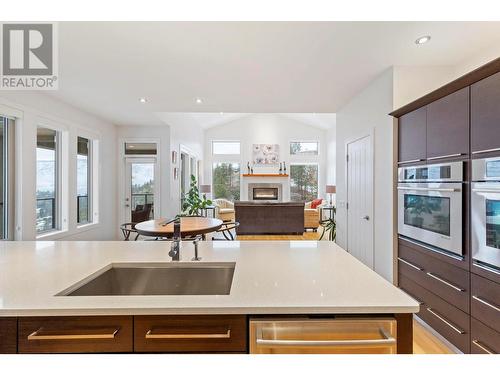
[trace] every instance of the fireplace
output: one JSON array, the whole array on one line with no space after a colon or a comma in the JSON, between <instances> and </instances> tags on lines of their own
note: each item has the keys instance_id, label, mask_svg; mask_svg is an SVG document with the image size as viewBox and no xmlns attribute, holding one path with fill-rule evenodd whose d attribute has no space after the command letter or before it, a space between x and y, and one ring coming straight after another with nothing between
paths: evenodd
<instances>
[{"instance_id":1,"label":"fireplace","mask_svg":"<svg viewBox=\"0 0 500 375\"><path fill-rule=\"evenodd\" d=\"M248 199L251 201L263 201L282 202L282 184L276 183L249 183L248 186Z\"/></svg>"},{"instance_id":2,"label":"fireplace","mask_svg":"<svg viewBox=\"0 0 500 375\"><path fill-rule=\"evenodd\" d=\"M255 187L257 188L253 188L253 200L271 200L275 201L279 199L279 189L276 187Z\"/></svg>"}]
</instances>

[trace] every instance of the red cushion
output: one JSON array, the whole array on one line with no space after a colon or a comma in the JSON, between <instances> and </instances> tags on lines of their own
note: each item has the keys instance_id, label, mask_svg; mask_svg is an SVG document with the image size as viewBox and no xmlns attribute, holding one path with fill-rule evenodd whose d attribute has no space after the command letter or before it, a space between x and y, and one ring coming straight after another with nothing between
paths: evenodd
<instances>
[{"instance_id":1,"label":"red cushion","mask_svg":"<svg viewBox=\"0 0 500 375\"><path fill-rule=\"evenodd\" d=\"M311 202L311 208L314 209L315 209L322 203L322 199L316 199Z\"/></svg>"}]
</instances>

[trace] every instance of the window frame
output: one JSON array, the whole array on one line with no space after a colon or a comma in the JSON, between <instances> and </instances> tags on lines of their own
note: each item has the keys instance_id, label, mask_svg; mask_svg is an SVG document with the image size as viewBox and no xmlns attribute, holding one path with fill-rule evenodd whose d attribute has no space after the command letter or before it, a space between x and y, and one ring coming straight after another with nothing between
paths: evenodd
<instances>
[{"instance_id":1,"label":"window frame","mask_svg":"<svg viewBox=\"0 0 500 375\"><path fill-rule=\"evenodd\" d=\"M302 140L291 139L288 143L288 152L290 157L293 158L302 158L300 157L309 158L319 158L321 155L321 146L320 148L321 143L320 140L308 140L300 139ZM316 143L317 145L317 154L292 154L290 149L292 143Z\"/></svg>"},{"instance_id":2,"label":"window frame","mask_svg":"<svg viewBox=\"0 0 500 375\"><path fill-rule=\"evenodd\" d=\"M242 182L241 171L242 163L238 160L212 160L210 173L211 173L210 183L211 189L211 195L213 199L229 199L227 198L220 198L216 197L215 193L214 184L214 165L217 164L237 164L239 168L238 178L239 184L238 182L239 188L239 196L238 200L241 200L241 194ZM236 202L236 199L232 200Z\"/></svg>"},{"instance_id":3,"label":"window frame","mask_svg":"<svg viewBox=\"0 0 500 375\"><path fill-rule=\"evenodd\" d=\"M292 167L298 165L312 165L316 166L317 170L317 193L315 198L313 199L318 199L320 195L320 163L319 161L303 162L299 161L295 161L290 163L289 168L290 184L289 182L290 192L290 201L294 201L292 199ZM304 201L307 202L307 200Z\"/></svg>"},{"instance_id":4,"label":"window frame","mask_svg":"<svg viewBox=\"0 0 500 375\"><path fill-rule=\"evenodd\" d=\"M222 140L214 139L210 141L211 143L211 153L212 157L229 157L240 156L241 154L241 141L239 140ZM223 153L225 154L219 153L214 153L214 144L217 143L238 143L239 147L239 153Z\"/></svg>"},{"instance_id":5,"label":"window frame","mask_svg":"<svg viewBox=\"0 0 500 375\"><path fill-rule=\"evenodd\" d=\"M2 113L0 116L4 121L4 128L3 141L5 146L2 157L3 179L3 210L2 229L3 235L0 239L0 241L5 241L14 239L15 213L15 198L14 194L15 188L15 179L16 177L14 173L15 167L15 136L16 118Z\"/></svg>"},{"instance_id":6,"label":"window frame","mask_svg":"<svg viewBox=\"0 0 500 375\"><path fill-rule=\"evenodd\" d=\"M56 226L54 229L41 232L38 232L35 225L34 231L36 239L40 239L53 238L58 235L69 231L69 191L69 131L64 125L39 116L36 120L35 143L35 161L37 160L36 156L37 140L37 132L38 128L46 128L55 131L57 135L56 168L57 177L56 182L56 195ZM35 193L36 191L37 182L35 182ZM35 194L35 208L36 206L36 192ZM36 170L36 161L35 168Z\"/></svg>"},{"instance_id":7,"label":"window frame","mask_svg":"<svg viewBox=\"0 0 500 375\"><path fill-rule=\"evenodd\" d=\"M76 212L76 218L77 228L83 227L94 224L94 180L95 180L94 173L94 156L93 154L95 145L94 144L95 140L85 135L78 134L76 137L76 142L77 146L76 153L76 202L77 205ZM88 142L87 171L87 219L89 219L85 222L79 222L78 197L78 139L80 138L86 139Z\"/></svg>"}]
</instances>

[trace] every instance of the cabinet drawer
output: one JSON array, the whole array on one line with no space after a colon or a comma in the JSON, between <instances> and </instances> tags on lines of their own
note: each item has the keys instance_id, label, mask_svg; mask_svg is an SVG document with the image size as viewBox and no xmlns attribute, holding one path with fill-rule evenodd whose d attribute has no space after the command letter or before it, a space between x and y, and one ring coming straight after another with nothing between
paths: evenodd
<instances>
[{"instance_id":1,"label":"cabinet drawer","mask_svg":"<svg viewBox=\"0 0 500 375\"><path fill-rule=\"evenodd\" d=\"M247 318L243 315L224 315L202 316L193 315L189 316L135 316L134 321L134 352L163 352L167 353L184 352L247 352Z\"/></svg>"},{"instance_id":2,"label":"cabinet drawer","mask_svg":"<svg viewBox=\"0 0 500 375\"><path fill-rule=\"evenodd\" d=\"M19 353L100 353L123 352L132 352L133 345L132 338L132 317L114 316L94 316L92 317L31 317L19 318L19 324L18 347Z\"/></svg>"},{"instance_id":3,"label":"cabinet drawer","mask_svg":"<svg viewBox=\"0 0 500 375\"><path fill-rule=\"evenodd\" d=\"M472 317L471 322L471 353L476 354L496 354L500 353L500 333L488 327Z\"/></svg>"},{"instance_id":4,"label":"cabinet drawer","mask_svg":"<svg viewBox=\"0 0 500 375\"><path fill-rule=\"evenodd\" d=\"M399 273L399 287L422 303L420 311L417 315L425 321L438 332L449 341L463 352L468 354L470 345L469 340L470 336L469 332L470 316L432 293L405 276L406 275Z\"/></svg>"},{"instance_id":5,"label":"cabinet drawer","mask_svg":"<svg viewBox=\"0 0 500 375\"><path fill-rule=\"evenodd\" d=\"M468 271L425 255L407 247L399 245L398 262L400 272L419 284L465 312L469 313L470 309L469 302L469 285L470 275Z\"/></svg>"},{"instance_id":6,"label":"cabinet drawer","mask_svg":"<svg viewBox=\"0 0 500 375\"><path fill-rule=\"evenodd\" d=\"M13 354L17 352L17 318L0 318L0 354Z\"/></svg>"},{"instance_id":7,"label":"cabinet drawer","mask_svg":"<svg viewBox=\"0 0 500 375\"><path fill-rule=\"evenodd\" d=\"M500 285L482 277L472 274L471 287L471 315L482 322L495 330L500 332Z\"/></svg>"}]
</instances>

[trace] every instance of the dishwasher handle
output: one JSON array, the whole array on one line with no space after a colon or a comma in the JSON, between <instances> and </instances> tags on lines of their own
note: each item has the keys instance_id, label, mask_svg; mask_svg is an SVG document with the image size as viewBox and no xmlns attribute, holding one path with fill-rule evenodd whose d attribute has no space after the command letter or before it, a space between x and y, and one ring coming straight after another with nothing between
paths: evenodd
<instances>
[{"instance_id":1,"label":"dishwasher handle","mask_svg":"<svg viewBox=\"0 0 500 375\"><path fill-rule=\"evenodd\" d=\"M257 332L256 345L277 346L298 346L321 347L330 346L328 347L339 346L375 346L391 344L396 344L396 339L381 329L380 332L384 339L359 339L337 340L301 340L279 339L262 339L262 329L260 326Z\"/></svg>"}]
</instances>

